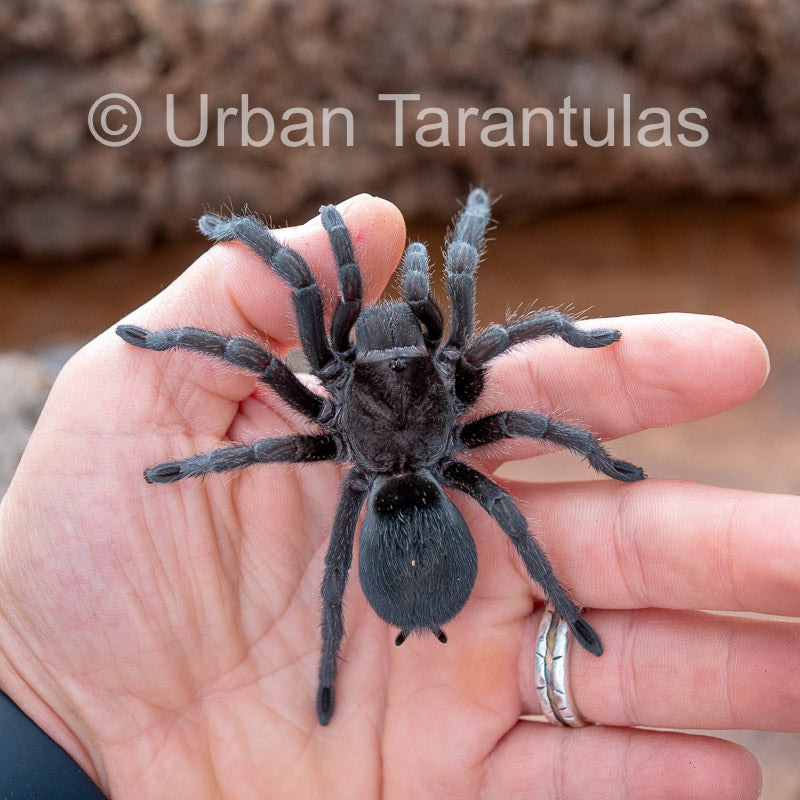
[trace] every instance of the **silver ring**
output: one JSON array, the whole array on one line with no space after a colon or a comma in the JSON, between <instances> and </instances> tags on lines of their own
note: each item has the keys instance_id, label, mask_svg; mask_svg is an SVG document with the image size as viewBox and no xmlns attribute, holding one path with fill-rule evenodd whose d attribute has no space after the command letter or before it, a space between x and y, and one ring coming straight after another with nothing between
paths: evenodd
<instances>
[{"instance_id":1,"label":"silver ring","mask_svg":"<svg viewBox=\"0 0 800 800\"><path fill-rule=\"evenodd\" d=\"M568 689L567 680L567 658L569 642L569 630L567 625L549 604L545 609L540 624L535 655L536 685L543 713L551 724L567 727L582 727L590 724L577 711Z\"/></svg>"}]
</instances>

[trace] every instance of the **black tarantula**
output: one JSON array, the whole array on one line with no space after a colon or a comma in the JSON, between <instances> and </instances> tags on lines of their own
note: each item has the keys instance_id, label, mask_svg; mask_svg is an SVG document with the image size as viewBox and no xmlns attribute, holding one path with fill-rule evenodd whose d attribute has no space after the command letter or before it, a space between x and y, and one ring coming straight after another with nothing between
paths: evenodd
<instances>
[{"instance_id":1,"label":"black tarantula","mask_svg":"<svg viewBox=\"0 0 800 800\"><path fill-rule=\"evenodd\" d=\"M457 458L459 453L507 438L522 436L545 440L583 455L594 469L623 482L643 479L642 469L611 456L589 432L536 413L508 410L469 421L464 419L482 393L489 362L513 346L545 336L557 336L574 347L593 348L611 345L621 337L615 329L579 329L570 318L554 310L534 314L505 327L496 325L474 335L475 274L490 219L490 199L482 189L474 189L457 217L445 248L446 282L453 315L444 343L442 312L429 291L429 258L424 244L411 243L402 261L405 301L362 307L362 281L347 228L335 206L322 207L321 216L337 266L340 292L328 334L325 329L321 292L304 258L279 243L264 223L247 216L220 217L206 214L199 221L200 231L213 241L239 240L249 246L291 287L302 350L327 393L323 396L307 388L282 362L256 343L190 327L154 332L132 325L120 325L116 332L131 345L157 351L181 348L202 352L254 373L290 406L320 426L318 434L262 439L248 445L234 445L145 469L147 482L162 483L264 463L332 460L352 465L344 480L327 552L322 587L322 647L317 706L318 721L327 725L333 713L337 660L343 633L343 600L358 517L365 499L368 505L360 533L359 579L366 599L381 618L399 629L398 646L413 631L429 631L445 643L443 627L458 614L471 594L477 571L477 551L466 523L443 489L456 489L476 499L510 538L527 570L583 647L599 657L603 645L563 588L510 496L486 476Z\"/></svg>"}]
</instances>

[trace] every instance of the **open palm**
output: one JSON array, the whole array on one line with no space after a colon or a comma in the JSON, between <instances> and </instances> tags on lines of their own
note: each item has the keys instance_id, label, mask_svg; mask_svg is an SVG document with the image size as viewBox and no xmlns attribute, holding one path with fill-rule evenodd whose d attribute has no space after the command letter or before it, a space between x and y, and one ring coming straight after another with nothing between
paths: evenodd
<instances>
[{"instance_id":1,"label":"open palm","mask_svg":"<svg viewBox=\"0 0 800 800\"><path fill-rule=\"evenodd\" d=\"M511 485L557 571L603 639L607 653L599 660L573 647L570 657L572 691L583 715L603 726L566 731L518 717L538 712L532 661L540 601L505 537L475 502L455 495L480 552L477 584L465 610L448 626L448 644L415 636L396 649L393 632L368 608L354 573L346 594L344 641L335 715L329 727L320 727L315 714L323 560L343 472L337 464L271 465L164 486L147 485L141 469L219 445L311 429L251 376L186 351L156 354L130 349L109 330L84 348L61 373L2 507L0 543L0 685L115 798L411 797L542 797L756 797L759 770L745 750L714 739L637 730L632 726L794 729L800 704L788 672L800 653L800 637L791 625L704 615L697 608L799 614L800 602L795 500L650 480L638 485ZM718 318L666 315L614 321L624 338L615 346L585 353L553 340L517 349L492 365L493 390L479 413L508 408L565 408L605 438L709 415L743 401L762 384L767 368L763 346L751 331ZM218 244L129 321L155 329L187 324L260 339L281 356L294 344L289 289L243 245ZM380 292L403 251L404 226L394 206L361 195L340 207L353 237L369 300ZM337 276L319 219L279 234L310 262L327 299L335 297ZM483 470L535 452L535 442L475 456Z\"/></svg>"}]
</instances>

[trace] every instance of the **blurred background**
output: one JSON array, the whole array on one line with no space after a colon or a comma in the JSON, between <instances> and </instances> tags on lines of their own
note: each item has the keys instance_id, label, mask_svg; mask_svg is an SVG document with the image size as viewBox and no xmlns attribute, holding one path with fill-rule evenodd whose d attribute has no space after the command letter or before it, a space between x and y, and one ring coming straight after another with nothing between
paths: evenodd
<instances>
[{"instance_id":1,"label":"blurred background","mask_svg":"<svg viewBox=\"0 0 800 800\"><path fill-rule=\"evenodd\" d=\"M290 2L286 0L71 0L5 0L0 8L0 437L0 494L6 486L55 373L75 349L170 282L207 246L193 230L203 208L253 208L279 225L300 223L326 203L365 191L389 198L406 214L410 233L437 250L448 220L470 186L481 185L498 198L493 212L500 225L479 278L479 318L487 324L525 307L568 305L593 317L680 310L726 316L757 329L771 350L772 374L760 394L739 408L697 423L639 434L616 444L614 451L646 466L649 474L773 492L799 491L798 448L800 237L800 5L786 0L497 0L421 0L415 3ZM736 733L765 764L767 800L800 799L800 736ZM504 474L540 480L591 478L576 459L550 456L504 466Z\"/></svg>"}]
</instances>

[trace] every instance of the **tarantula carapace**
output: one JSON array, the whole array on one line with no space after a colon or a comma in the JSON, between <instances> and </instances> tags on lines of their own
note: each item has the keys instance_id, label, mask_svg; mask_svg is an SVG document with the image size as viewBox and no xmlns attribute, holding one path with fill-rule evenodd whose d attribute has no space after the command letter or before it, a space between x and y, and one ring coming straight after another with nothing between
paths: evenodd
<instances>
[{"instance_id":1,"label":"tarantula carapace","mask_svg":"<svg viewBox=\"0 0 800 800\"><path fill-rule=\"evenodd\" d=\"M585 457L593 468L620 481L637 481L645 476L639 467L611 457L589 432L536 413L508 410L469 421L465 418L481 394L490 361L513 346L545 336L559 337L574 347L593 348L611 345L621 337L615 329L579 329L569 317L552 310L528 316L507 326L493 326L477 336L474 332L475 274L490 219L490 201L485 191L474 189L457 217L446 246L446 282L453 315L445 340L442 312L430 293L428 253L422 243L409 244L402 263L405 301L362 307L362 282L348 230L335 206L324 206L320 215L337 265L340 292L328 333L325 328L321 292L305 260L297 252L281 245L265 225L252 217L203 215L199 228L212 241L238 240L248 245L292 288L301 348L327 394L312 392L282 361L251 340L189 327L154 332L132 325L120 325L116 332L128 343L149 350L190 349L253 372L291 407L319 425L319 433L258 440L251 444L234 445L145 469L147 482L158 483L243 468L256 463L333 460L351 466L344 479L327 552L322 588L322 648L317 705L318 720L326 725L332 717L338 654L343 634L343 598L361 506L368 502L359 540L359 579L368 602L382 619L399 629L398 646L412 631L430 631L445 643L443 627L459 613L471 594L477 571L477 552L467 524L444 490L448 487L473 496L509 536L530 575L584 648L598 656L603 645L563 588L510 496L489 478L458 458L459 453L510 437L532 437L561 445Z\"/></svg>"}]
</instances>

